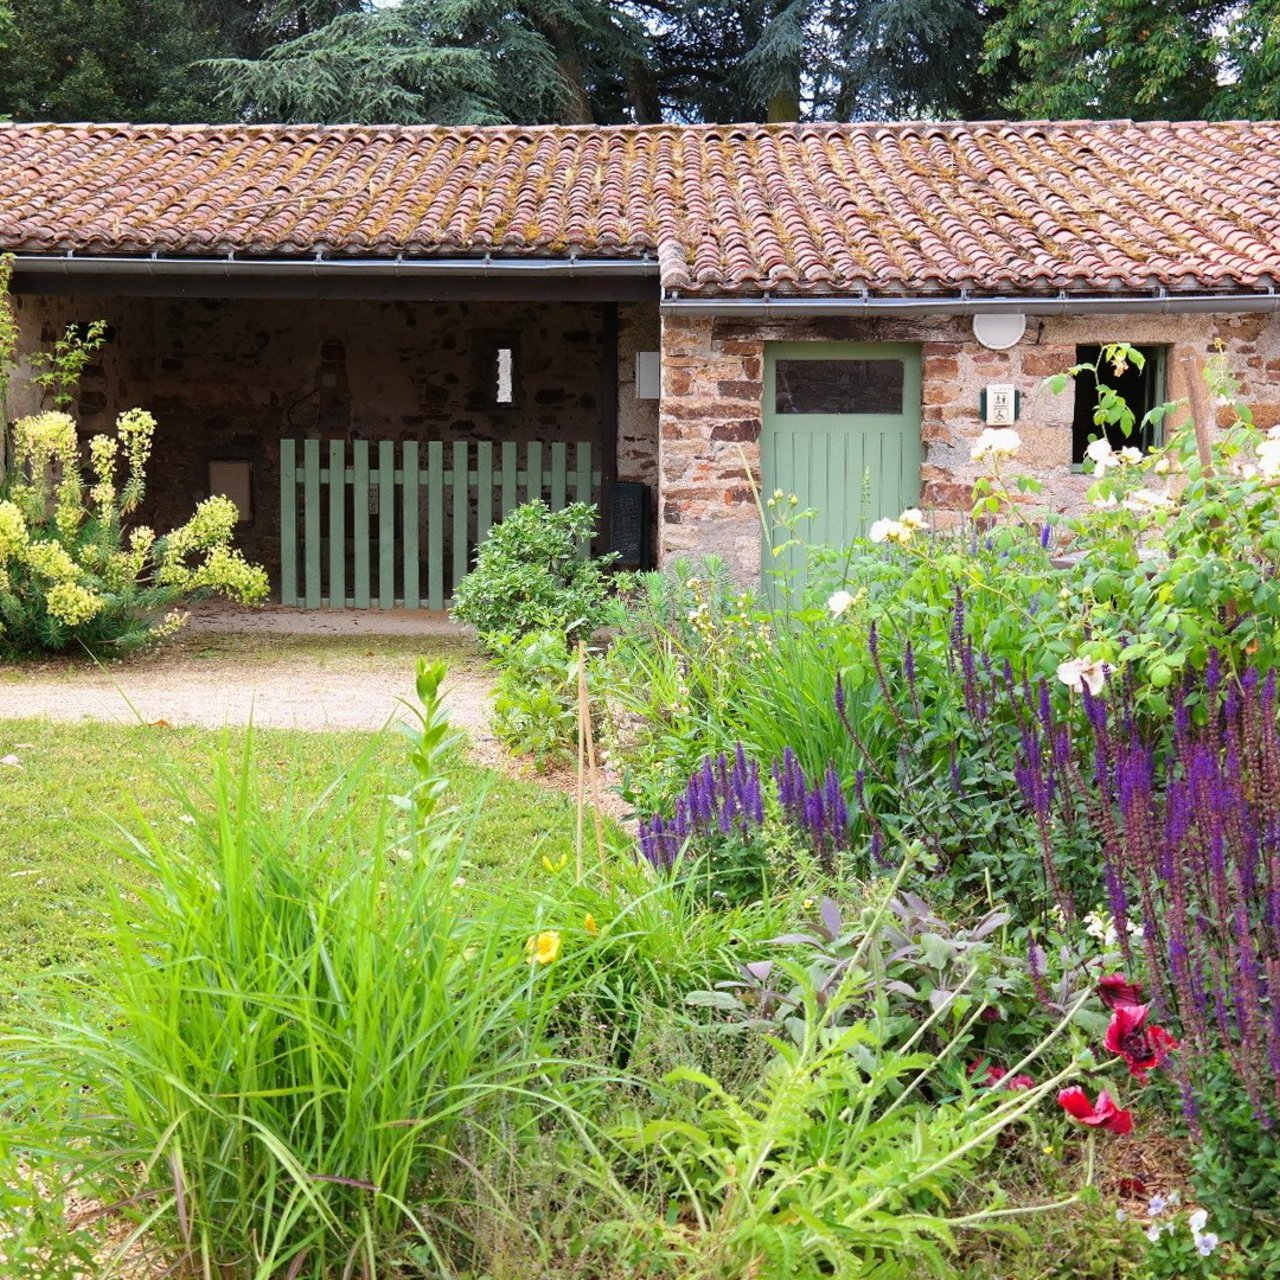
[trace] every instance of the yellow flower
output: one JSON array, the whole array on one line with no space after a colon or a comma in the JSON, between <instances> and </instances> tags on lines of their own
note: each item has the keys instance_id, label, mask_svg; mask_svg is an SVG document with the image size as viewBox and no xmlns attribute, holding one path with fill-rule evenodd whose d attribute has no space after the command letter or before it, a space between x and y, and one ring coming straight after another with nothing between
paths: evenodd
<instances>
[{"instance_id":1,"label":"yellow flower","mask_svg":"<svg viewBox=\"0 0 1280 1280\"><path fill-rule=\"evenodd\" d=\"M568 853L562 855L560 859L554 862L548 857L544 855L542 859L543 868L551 875L564 870L567 866L568 862Z\"/></svg>"},{"instance_id":2,"label":"yellow flower","mask_svg":"<svg viewBox=\"0 0 1280 1280\"><path fill-rule=\"evenodd\" d=\"M556 931L544 931L530 937L526 943L527 960L531 964L548 965L558 957L561 946L561 934Z\"/></svg>"},{"instance_id":3,"label":"yellow flower","mask_svg":"<svg viewBox=\"0 0 1280 1280\"><path fill-rule=\"evenodd\" d=\"M588 934L595 936L599 934L599 927L594 917L591 913L587 913L584 918L584 926Z\"/></svg>"}]
</instances>

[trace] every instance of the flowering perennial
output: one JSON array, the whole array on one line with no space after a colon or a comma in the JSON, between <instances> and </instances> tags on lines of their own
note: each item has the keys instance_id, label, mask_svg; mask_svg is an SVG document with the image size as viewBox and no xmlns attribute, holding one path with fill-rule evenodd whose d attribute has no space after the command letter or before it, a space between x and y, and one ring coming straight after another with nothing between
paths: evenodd
<instances>
[{"instance_id":1,"label":"flowering perennial","mask_svg":"<svg viewBox=\"0 0 1280 1280\"><path fill-rule=\"evenodd\" d=\"M740 743L731 759L724 754L707 759L690 778L671 819L656 815L640 823L639 841L642 854L655 868L670 869L688 841L736 835L749 840L765 823L765 796L758 764L748 759ZM837 770L830 765L822 776L811 782L794 753L787 747L782 761L773 764L772 772L783 817L808 843L828 870L834 870L836 854L848 846L849 812Z\"/></svg>"},{"instance_id":2,"label":"flowering perennial","mask_svg":"<svg viewBox=\"0 0 1280 1280\"><path fill-rule=\"evenodd\" d=\"M1224 672L1215 656L1204 671L1173 691L1173 738L1164 752L1119 691L1110 704L1083 692L1090 740L1078 752L1071 747L1067 727L1053 716L1047 697L1034 698L1024 724L1022 760L1017 774L1021 791L1051 847L1056 834L1084 820L1101 846L1109 911L1127 961L1139 946L1153 986L1152 1007L1178 1017L1185 1055L1193 1061L1222 1048L1227 1052L1256 1113L1270 1121L1280 1107L1280 726L1277 722L1277 676L1249 669L1238 677ZM1137 1074L1173 1046L1132 1011L1115 1024L1115 1041ZM1104 997L1116 1012L1146 1007L1115 975L1105 980ZM1194 1094L1190 1065L1180 1059L1179 1076L1190 1113Z\"/></svg>"}]
</instances>

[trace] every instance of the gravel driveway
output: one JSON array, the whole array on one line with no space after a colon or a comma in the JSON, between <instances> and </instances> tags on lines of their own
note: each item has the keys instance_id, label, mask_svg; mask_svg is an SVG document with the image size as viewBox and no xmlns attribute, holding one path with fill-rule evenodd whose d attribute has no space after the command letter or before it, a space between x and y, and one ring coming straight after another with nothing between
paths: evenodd
<instances>
[{"instance_id":1,"label":"gravel driveway","mask_svg":"<svg viewBox=\"0 0 1280 1280\"><path fill-rule=\"evenodd\" d=\"M479 744L489 739L489 678L465 631L440 614L342 612L330 613L277 609L255 611L222 608L197 612L177 641L158 652L98 667L82 659L0 667L0 718L93 719L123 723L164 721L176 726L218 727L253 723L259 726L319 730L374 730L404 711L400 699L413 699L414 662L419 654L444 657L450 664L446 699L454 724Z\"/></svg>"}]
</instances>

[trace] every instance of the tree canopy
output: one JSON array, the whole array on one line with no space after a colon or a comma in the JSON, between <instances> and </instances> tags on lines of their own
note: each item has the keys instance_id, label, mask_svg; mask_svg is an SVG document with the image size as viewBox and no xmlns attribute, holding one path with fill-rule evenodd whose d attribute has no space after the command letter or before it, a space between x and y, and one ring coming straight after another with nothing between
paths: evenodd
<instances>
[{"instance_id":1,"label":"tree canopy","mask_svg":"<svg viewBox=\"0 0 1280 1280\"><path fill-rule=\"evenodd\" d=\"M1133 117L1137 118L1262 117L1280 114L1280 0L397 0L7 0L0 0L0 111L18 119L255 120L338 122L621 122L828 119Z\"/></svg>"}]
</instances>

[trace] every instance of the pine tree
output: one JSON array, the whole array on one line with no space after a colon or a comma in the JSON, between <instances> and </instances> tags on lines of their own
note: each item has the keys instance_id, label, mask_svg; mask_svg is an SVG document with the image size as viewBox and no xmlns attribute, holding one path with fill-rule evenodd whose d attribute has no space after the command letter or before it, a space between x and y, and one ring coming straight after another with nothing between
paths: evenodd
<instances>
[{"instance_id":1,"label":"pine tree","mask_svg":"<svg viewBox=\"0 0 1280 1280\"><path fill-rule=\"evenodd\" d=\"M207 63L220 84L224 101L234 112L261 119L380 122L490 123L499 121L576 123L624 118L635 96L627 79L644 65L644 35L638 22L621 9L595 0L524 0L513 6L494 0L407 0L398 7L342 15L323 28L277 45L261 59L223 59Z\"/></svg>"}]
</instances>

